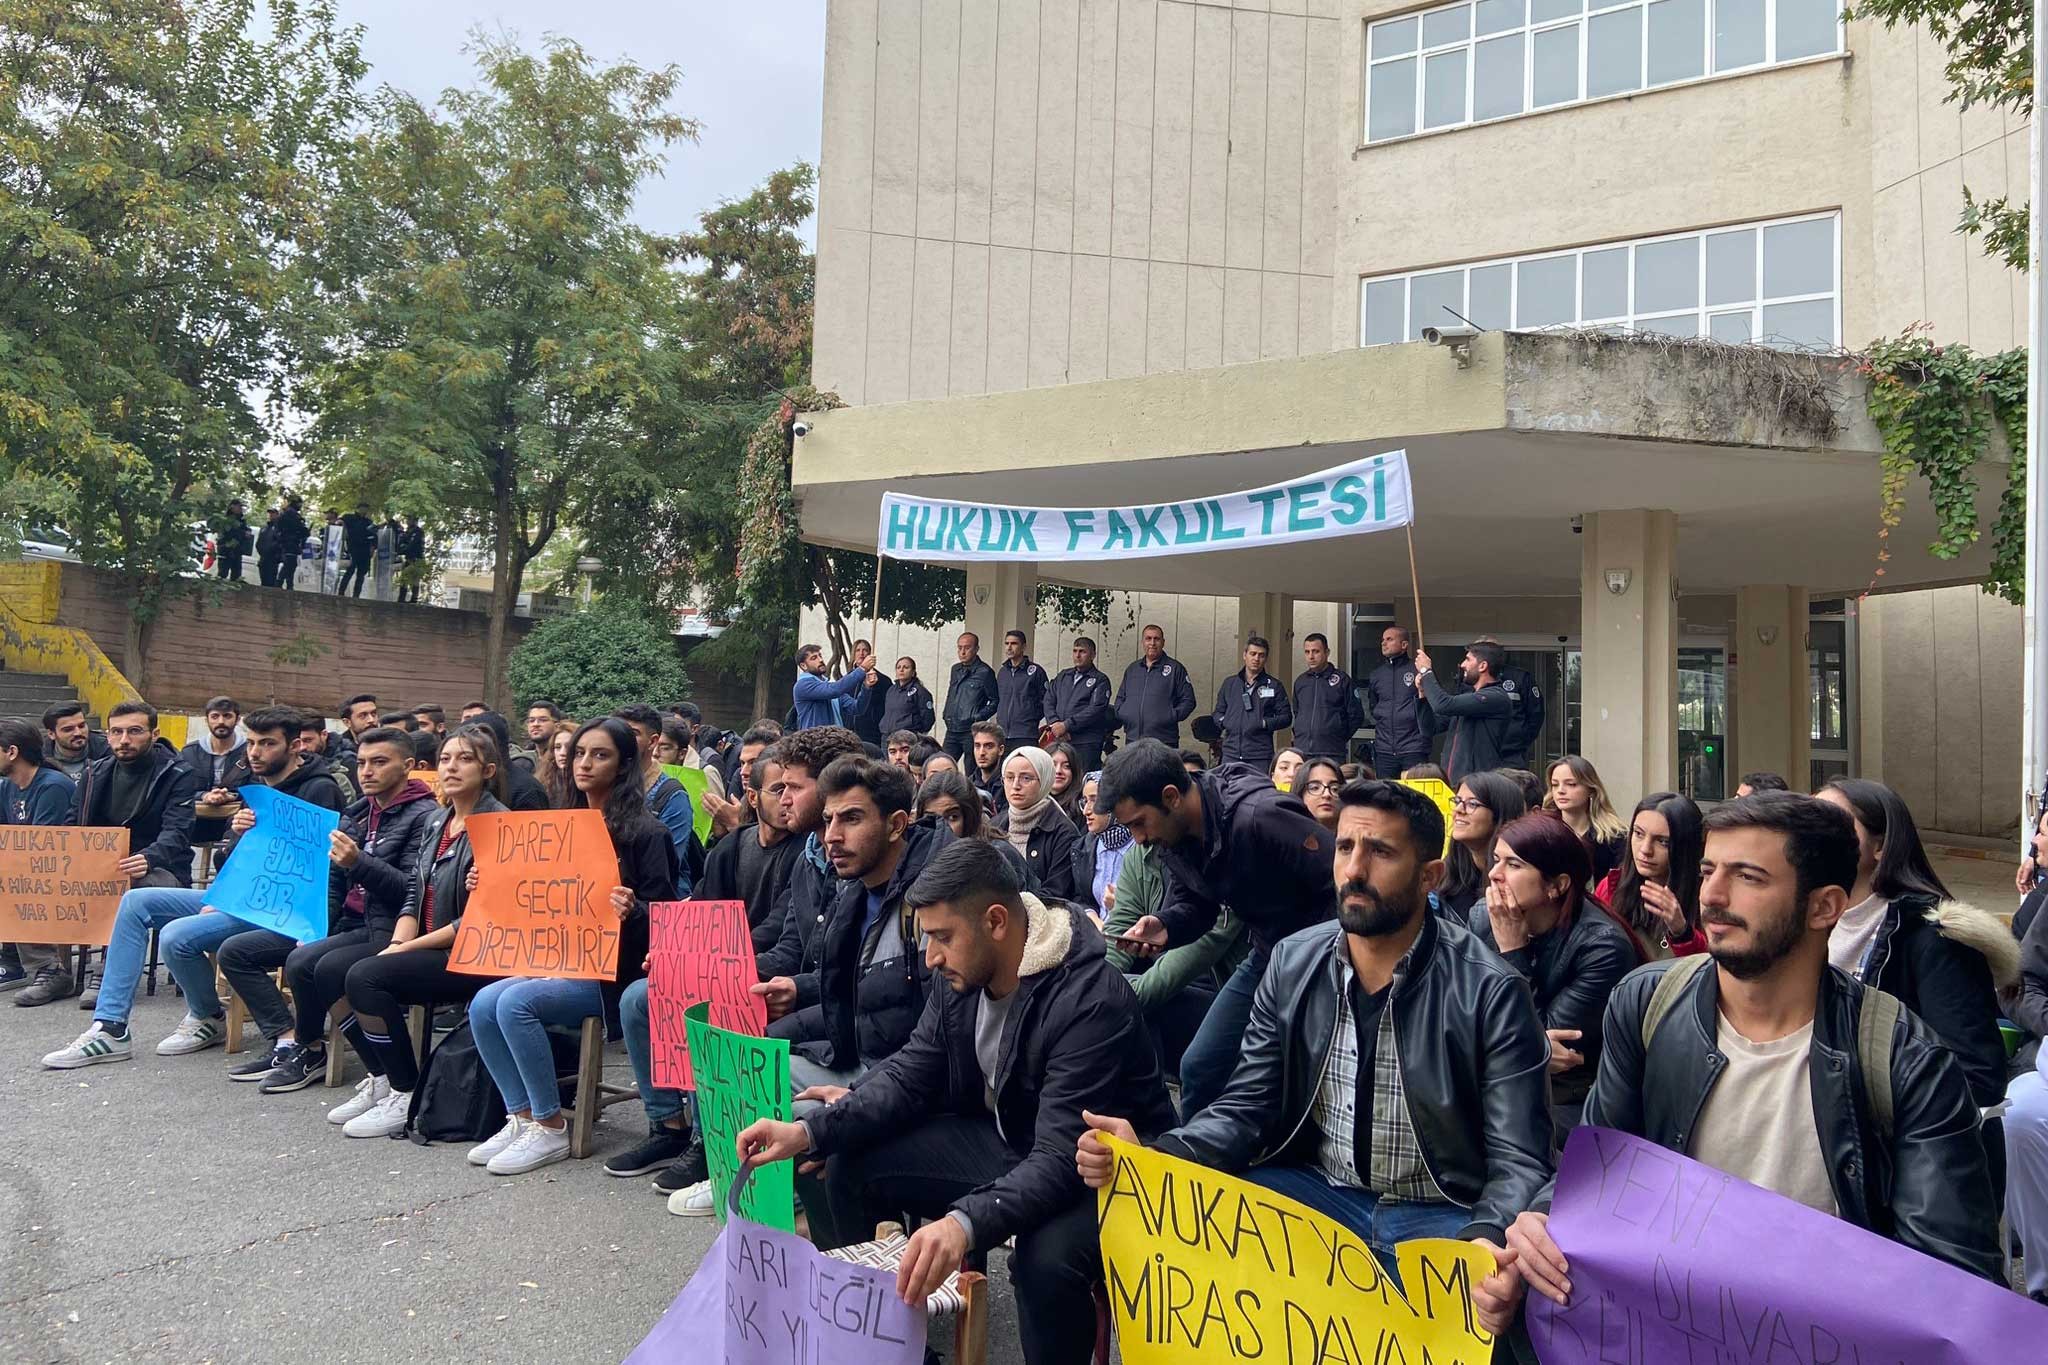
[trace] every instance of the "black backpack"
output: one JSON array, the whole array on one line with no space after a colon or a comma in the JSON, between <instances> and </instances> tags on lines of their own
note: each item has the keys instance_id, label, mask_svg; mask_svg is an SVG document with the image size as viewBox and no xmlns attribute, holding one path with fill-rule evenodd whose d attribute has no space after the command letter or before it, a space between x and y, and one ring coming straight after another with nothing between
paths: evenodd
<instances>
[{"instance_id":1,"label":"black backpack","mask_svg":"<svg viewBox=\"0 0 2048 1365\"><path fill-rule=\"evenodd\" d=\"M488 1139L504 1126L506 1112L503 1099L478 1051L466 1016L455 1029L431 1048L411 1102L405 1134L415 1143L449 1142L476 1143Z\"/></svg>"}]
</instances>

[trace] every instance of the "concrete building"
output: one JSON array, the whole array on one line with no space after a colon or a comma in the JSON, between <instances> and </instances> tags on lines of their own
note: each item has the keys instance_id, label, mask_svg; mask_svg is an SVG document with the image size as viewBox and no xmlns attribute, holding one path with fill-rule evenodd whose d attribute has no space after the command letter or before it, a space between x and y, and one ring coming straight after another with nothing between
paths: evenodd
<instances>
[{"instance_id":1,"label":"concrete building","mask_svg":"<svg viewBox=\"0 0 2048 1365\"><path fill-rule=\"evenodd\" d=\"M1919 321L1984 351L2018 344L2025 326L2022 280L1953 231L1966 182L1979 195L2026 194L2025 126L1999 112L1945 104L1941 48L1923 35L1840 21L1832 0L1487 0L1419 7L1374 0L832 0L827 31L815 380L854 406L816 417L796 461L807 536L870 549L883 488L997 502L1101 506L1257 486L1382 450L1406 448L1416 479L1423 626L1443 644L1490 630L1553 698L1547 752L1587 751L1621 800L1666 785L1717 798L1753 767L1803 780L1856 771L1898 786L1927 826L1961 834L1998 834L2015 823L2019 614L1970 587L1984 562L1926 557L1931 519L1918 488L1877 581L1878 445L1854 369L1798 350L1856 346ZM1131 589L1099 630L1105 670L1117 675L1144 620L1160 620L1207 702L1250 628L1271 635L1291 677L1301 633L1322 628L1356 666L1371 666L1380 621L1414 622L1401 541L1381 535L1290 551L970 570L968 620L988 640L1029 617L1038 579ZM941 685L953 634L883 628L881 654L912 653ZM1414 339L1462 316L1486 331L1462 356ZM1590 338L1585 330L1769 344L1738 349ZM1057 668L1071 634L1042 623L1033 654ZM1980 469L1986 525L2006 468Z\"/></svg>"}]
</instances>

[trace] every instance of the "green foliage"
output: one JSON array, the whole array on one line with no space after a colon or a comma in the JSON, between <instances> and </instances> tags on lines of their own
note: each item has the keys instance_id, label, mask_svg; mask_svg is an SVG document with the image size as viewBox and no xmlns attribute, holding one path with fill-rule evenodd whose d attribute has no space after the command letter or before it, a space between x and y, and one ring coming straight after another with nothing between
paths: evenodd
<instances>
[{"instance_id":1,"label":"green foliage","mask_svg":"<svg viewBox=\"0 0 2048 1365\"><path fill-rule=\"evenodd\" d=\"M600 598L574 614L549 619L537 626L509 657L511 689L519 708L539 699L553 700L572 716L587 717L606 714L629 701L665 705L687 697L691 693L672 634L642 605L620 598Z\"/></svg>"},{"instance_id":2,"label":"green foliage","mask_svg":"<svg viewBox=\"0 0 2048 1365\"><path fill-rule=\"evenodd\" d=\"M324 656L331 652L331 648L316 637L305 631L301 631L269 650L268 659L274 667L308 668Z\"/></svg>"},{"instance_id":3,"label":"green foliage","mask_svg":"<svg viewBox=\"0 0 2048 1365\"><path fill-rule=\"evenodd\" d=\"M1870 381L1869 412L1883 440L1878 566L1873 578L1884 576L1890 531L1900 524L1907 476L1917 473L1925 480L1937 519L1937 532L1927 551L1938 559L1954 559L1979 539L1976 464L1987 457L1995 424L2004 430L2012 459L1992 533L1991 564L1983 585L1986 591L2018 604L2023 600L2026 352L2020 348L1984 357L1961 345L1936 345L1920 327L1873 345L1863 358L1862 371Z\"/></svg>"},{"instance_id":4,"label":"green foliage","mask_svg":"<svg viewBox=\"0 0 2048 1365\"><path fill-rule=\"evenodd\" d=\"M1873 18L1890 28L1913 24L1926 28L1949 52L1944 71L1949 87L1946 100L1967 109L1980 103L2013 111L2021 121L2031 117L2034 97L2032 82L2032 7L2028 0L1870 0L1850 7L1849 18ZM1982 237L1986 251L2018 271L2027 268L2028 209L2004 196L1987 202L1975 199L1967 188L1958 231Z\"/></svg>"}]
</instances>

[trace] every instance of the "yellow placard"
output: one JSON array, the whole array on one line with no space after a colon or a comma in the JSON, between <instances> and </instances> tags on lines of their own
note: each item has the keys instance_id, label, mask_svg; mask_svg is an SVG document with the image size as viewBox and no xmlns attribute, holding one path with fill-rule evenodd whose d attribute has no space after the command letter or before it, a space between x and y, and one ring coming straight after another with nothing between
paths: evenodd
<instances>
[{"instance_id":1,"label":"yellow placard","mask_svg":"<svg viewBox=\"0 0 2048 1365\"><path fill-rule=\"evenodd\" d=\"M1451 847L1450 831L1452 816L1452 805L1455 793L1452 787L1442 780L1432 779L1401 779L1400 784L1410 787L1432 800L1442 813L1445 835L1444 851L1447 856Z\"/></svg>"},{"instance_id":2,"label":"yellow placard","mask_svg":"<svg viewBox=\"0 0 2048 1365\"><path fill-rule=\"evenodd\" d=\"M1098 1223L1110 1305L1123 1360L1130 1365L1180 1365L1187 1361L1358 1364L1404 1361L1437 1365L1488 1365L1493 1341L1477 1324L1470 1287L1494 1269L1490 1255L1470 1243L1446 1239L1410 1240L1395 1247L1404 1295L1355 1233L1307 1207L1247 1181L1152 1150L1112 1141L1117 1163L1111 1185L1098 1192Z\"/></svg>"}]
</instances>

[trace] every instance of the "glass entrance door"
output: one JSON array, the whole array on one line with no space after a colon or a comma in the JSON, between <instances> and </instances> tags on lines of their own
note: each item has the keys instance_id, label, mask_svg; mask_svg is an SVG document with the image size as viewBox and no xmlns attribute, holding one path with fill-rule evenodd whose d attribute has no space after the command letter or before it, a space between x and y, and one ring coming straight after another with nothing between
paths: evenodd
<instances>
[{"instance_id":1,"label":"glass entrance door","mask_svg":"<svg viewBox=\"0 0 2048 1365\"><path fill-rule=\"evenodd\" d=\"M1726 654L1722 648L1682 648L1678 650L1677 671L1678 783L1680 792L1698 802L1723 800L1727 797L1726 762L1727 704Z\"/></svg>"}]
</instances>

